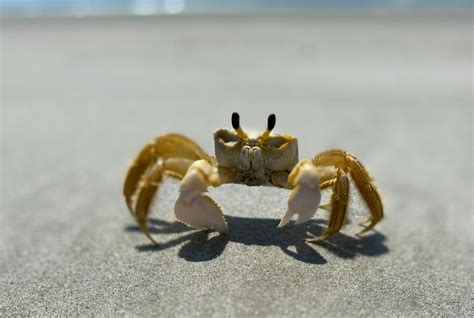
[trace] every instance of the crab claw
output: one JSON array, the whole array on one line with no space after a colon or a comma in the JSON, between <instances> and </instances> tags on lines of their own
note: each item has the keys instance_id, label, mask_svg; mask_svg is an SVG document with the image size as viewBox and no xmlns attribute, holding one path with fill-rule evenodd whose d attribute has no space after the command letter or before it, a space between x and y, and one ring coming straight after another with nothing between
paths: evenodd
<instances>
[{"instance_id":1,"label":"crab claw","mask_svg":"<svg viewBox=\"0 0 474 318\"><path fill-rule=\"evenodd\" d=\"M180 194L174 208L175 215L177 219L193 228L200 229L212 229L222 233L227 233L228 227L221 210L217 204L213 200L202 193L206 192L209 186L218 186L220 183L217 169L209 164L206 160L198 160L191 165L182 181L180 185Z\"/></svg>"},{"instance_id":2,"label":"crab claw","mask_svg":"<svg viewBox=\"0 0 474 318\"><path fill-rule=\"evenodd\" d=\"M278 228L281 228L287 224L296 213L297 217L295 224L300 224L307 221L313 217L321 200L321 192L319 186L319 176L316 168L310 161L306 160L299 163L290 174L288 181L294 187L289 197L288 204L288 210L279 223Z\"/></svg>"}]
</instances>

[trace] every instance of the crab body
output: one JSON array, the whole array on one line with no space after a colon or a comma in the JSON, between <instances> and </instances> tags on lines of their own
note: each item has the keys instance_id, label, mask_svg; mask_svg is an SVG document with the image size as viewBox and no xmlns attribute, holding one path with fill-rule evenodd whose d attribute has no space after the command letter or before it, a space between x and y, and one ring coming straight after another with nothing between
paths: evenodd
<instances>
[{"instance_id":1,"label":"crab body","mask_svg":"<svg viewBox=\"0 0 474 318\"><path fill-rule=\"evenodd\" d=\"M269 185L280 186L273 181L272 177L282 173L288 175L298 162L298 152L297 139L290 136L271 136L267 140L257 137L245 137L241 139L236 133L225 129L220 129L214 135L216 160L219 167L223 169L227 169L234 174L233 183L245 184L250 186Z\"/></svg>"},{"instance_id":2,"label":"crab body","mask_svg":"<svg viewBox=\"0 0 474 318\"><path fill-rule=\"evenodd\" d=\"M284 227L296 214L296 223L302 223L310 219L318 208L328 209L331 213L328 227L322 235L308 240L312 242L323 239L340 231L346 215L349 196L349 175L353 178L355 184L368 205L371 216L364 222L366 226L359 235L371 229L383 218L383 207L381 197L373 179L365 168L355 156L342 150L331 150L320 153L311 160L299 160L297 139L289 135L277 135L271 134L276 122L275 114L269 116L266 129L261 135L251 135L244 132L240 126L240 119L238 113L232 113L233 131L226 129L218 129L214 135L215 157L208 156L193 140L178 134L170 134L159 137L144 147L130 165L124 184L124 194L128 208L146 235L155 243L148 230L147 219L152 201L164 174L180 179L180 194L174 208L177 219L194 228L212 229L224 233L229 230L221 209L206 193L209 186L217 187L226 183L244 184L250 186L276 186L291 190L288 202L288 209L277 227ZM320 205L321 190L331 187L333 191L330 202Z\"/></svg>"}]
</instances>

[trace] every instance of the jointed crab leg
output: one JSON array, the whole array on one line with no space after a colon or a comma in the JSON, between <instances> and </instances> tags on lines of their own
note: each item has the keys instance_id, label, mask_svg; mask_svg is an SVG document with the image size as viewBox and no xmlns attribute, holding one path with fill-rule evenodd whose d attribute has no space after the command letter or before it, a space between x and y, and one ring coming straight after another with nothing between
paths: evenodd
<instances>
[{"instance_id":1,"label":"jointed crab leg","mask_svg":"<svg viewBox=\"0 0 474 318\"><path fill-rule=\"evenodd\" d=\"M148 238L153 242L158 245L158 244L151 236L148 230L147 218L149 213L150 207L156 192L162 179L163 174L169 175L181 179L185 175L186 171L193 161L188 159L176 158L172 158L164 160L160 159L160 161L148 171L146 173L138 187L138 193L136 201L135 208L131 211L140 227Z\"/></svg>"},{"instance_id":2,"label":"jointed crab leg","mask_svg":"<svg viewBox=\"0 0 474 318\"><path fill-rule=\"evenodd\" d=\"M168 134L157 138L152 142L146 145L139 153L130 166L126 176L123 191L127 205L131 213L136 219L141 228L152 241L156 243L149 234L147 223L147 218L150 206L163 174L169 175L179 179L182 179L190 165L196 160L203 159L211 161L211 159L195 142L184 136L177 134ZM136 199L135 208L133 205L133 198L136 193Z\"/></svg>"},{"instance_id":3,"label":"jointed crab leg","mask_svg":"<svg viewBox=\"0 0 474 318\"><path fill-rule=\"evenodd\" d=\"M143 148L132 162L128 170L124 185L123 192L130 211L134 210L131 205L132 197L138 187L139 183L145 172L153 166L159 158L165 159L172 158L184 158L192 160L196 160L203 159L210 160L210 158L195 142L184 136L177 134L167 134L157 138Z\"/></svg>"},{"instance_id":4,"label":"jointed crab leg","mask_svg":"<svg viewBox=\"0 0 474 318\"><path fill-rule=\"evenodd\" d=\"M329 150L319 154L313 159L313 163L318 166L334 166L347 172L351 173L355 183L362 196L367 203L371 213L371 217L364 223L368 223L368 226L357 235L360 235L372 229L383 217L383 206L380 193L373 179L367 170L355 156L347 152L340 150ZM333 208L333 214L335 211L333 206Z\"/></svg>"},{"instance_id":5,"label":"jointed crab leg","mask_svg":"<svg viewBox=\"0 0 474 318\"><path fill-rule=\"evenodd\" d=\"M282 219L278 227L286 225L295 213L298 217L296 224L302 223L310 219L314 214L318 207L330 210L331 214L328 227L321 236L306 241L313 242L324 239L339 232L345 220L349 198L349 172L353 177L356 185L369 207L372 216L366 221L368 225L359 235L373 228L383 217L383 210L381 198L373 179L362 165L352 154L339 150L329 150L318 155L312 160L302 160L297 164L288 177L288 182L292 189L288 203L288 211ZM333 192L329 204L319 205L321 196L320 190L333 186Z\"/></svg>"},{"instance_id":6,"label":"jointed crab leg","mask_svg":"<svg viewBox=\"0 0 474 318\"><path fill-rule=\"evenodd\" d=\"M331 214L329 222L328 227L322 235L318 237L312 239L308 239L307 242L314 242L319 240L323 240L328 237L334 234L339 232L344 222L346 215L347 208L349 196L349 180L347 176L342 169L338 169L337 176L335 179L335 183L334 190L332 194L331 199L329 206L331 207Z\"/></svg>"}]
</instances>

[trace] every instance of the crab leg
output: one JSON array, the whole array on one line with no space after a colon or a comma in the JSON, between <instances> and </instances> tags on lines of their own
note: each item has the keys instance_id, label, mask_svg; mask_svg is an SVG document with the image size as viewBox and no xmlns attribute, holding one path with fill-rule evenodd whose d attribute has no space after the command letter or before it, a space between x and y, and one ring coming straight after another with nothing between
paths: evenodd
<instances>
[{"instance_id":1,"label":"crab leg","mask_svg":"<svg viewBox=\"0 0 474 318\"><path fill-rule=\"evenodd\" d=\"M171 158L185 158L193 161L201 159L205 159L210 161L210 157L193 141L186 137L178 134L167 134L157 138L143 148L129 166L124 184L123 191L127 205L131 213L133 214L132 198L139 188L140 182L143 178L154 166L160 158L165 160ZM184 177L184 173L180 174L174 174L170 173L170 175L180 178Z\"/></svg>"},{"instance_id":2,"label":"crab leg","mask_svg":"<svg viewBox=\"0 0 474 318\"><path fill-rule=\"evenodd\" d=\"M222 233L227 233L228 227L222 212L218 205L210 198L204 194L207 190L209 186L218 186L222 183L217 168L211 165L205 160L198 160L191 165L183 179L180 186L180 194L174 208L176 218L194 229L212 229Z\"/></svg>"},{"instance_id":3,"label":"crab leg","mask_svg":"<svg viewBox=\"0 0 474 318\"><path fill-rule=\"evenodd\" d=\"M148 229L147 219L153 199L164 174L172 176L181 179L184 174L193 161L188 159L175 158L165 160L161 160L146 173L142 181L138 186L138 193L134 209L131 211L140 227L147 237L153 242L158 245L158 244L151 236Z\"/></svg>"},{"instance_id":4,"label":"crab leg","mask_svg":"<svg viewBox=\"0 0 474 318\"><path fill-rule=\"evenodd\" d=\"M148 231L147 218L153 199L164 174L180 179L182 179L190 165L196 160L202 159L211 160L209 156L195 143L191 140L184 136L176 134L168 134L157 138L152 142L146 145L132 162L127 173L124 184L123 192L129 210L136 220L140 227L150 240L157 244ZM136 198L134 206L133 198Z\"/></svg>"},{"instance_id":5,"label":"crab leg","mask_svg":"<svg viewBox=\"0 0 474 318\"><path fill-rule=\"evenodd\" d=\"M331 197L331 203L328 205L332 207L331 214L329 222L328 227L322 235L318 237L311 239L307 240L307 242L314 242L319 240L323 240L328 237L334 234L339 232L342 226L345 219L347 208L349 196L349 180L347 176L342 169L338 169L337 175L335 183L334 190Z\"/></svg>"},{"instance_id":6,"label":"crab leg","mask_svg":"<svg viewBox=\"0 0 474 318\"><path fill-rule=\"evenodd\" d=\"M380 193L373 179L367 170L355 156L347 152L340 150L330 150L318 154L313 160L313 164L320 166L335 166L346 171L350 172L354 180L356 186L370 209L371 215L364 223L368 223L368 226L356 235L360 235L372 229L384 216L383 210L383 206Z\"/></svg>"}]
</instances>

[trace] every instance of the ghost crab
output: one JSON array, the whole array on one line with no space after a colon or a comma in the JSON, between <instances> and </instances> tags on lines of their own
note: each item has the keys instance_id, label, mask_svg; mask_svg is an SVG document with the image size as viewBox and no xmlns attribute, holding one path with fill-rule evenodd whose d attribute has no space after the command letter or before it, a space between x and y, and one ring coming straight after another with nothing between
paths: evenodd
<instances>
[{"instance_id":1,"label":"ghost crab","mask_svg":"<svg viewBox=\"0 0 474 318\"><path fill-rule=\"evenodd\" d=\"M147 219L153 198L164 175L180 179L180 192L174 208L176 218L191 227L198 229L209 229L224 233L228 232L228 227L220 207L205 193L210 186L217 187L226 183L236 183L251 186L274 186L291 190L288 202L288 209L277 227L284 227L295 214L297 225L311 219L319 207L331 211L328 226L322 235L306 240L310 242L316 242L339 232L345 219L349 196L349 175L353 178L355 184L369 207L370 215L368 219L360 224L366 226L357 236L370 230L383 218L383 206L380 194L372 178L366 169L355 156L345 151L334 149L317 154L312 160L298 160L298 150L297 139L289 135L277 135L271 134L277 119L273 113L268 117L267 128L262 134L255 136L248 134L241 129L239 114L233 112L231 120L234 131L219 129L214 133L215 157L208 156L195 142L180 134L168 134L158 137L144 147L132 162L126 175L123 191L128 208L142 230L151 241L158 244L149 233ZM333 192L329 203L320 205L321 197L321 190L332 186Z\"/></svg>"}]
</instances>

